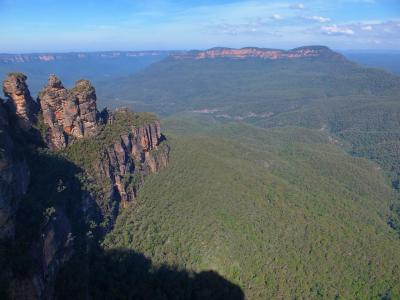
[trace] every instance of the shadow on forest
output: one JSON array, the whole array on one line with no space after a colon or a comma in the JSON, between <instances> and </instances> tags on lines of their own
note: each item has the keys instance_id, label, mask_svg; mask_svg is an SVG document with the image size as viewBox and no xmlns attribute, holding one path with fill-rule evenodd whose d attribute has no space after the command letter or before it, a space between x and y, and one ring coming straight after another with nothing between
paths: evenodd
<instances>
[{"instance_id":1,"label":"shadow on forest","mask_svg":"<svg viewBox=\"0 0 400 300\"><path fill-rule=\"evenodd\" d=\"M240 287L228 281L214 271L206 271L198 273L175 269L168 266L155 267L150 260L143 255L132 250L118 249L119 250L98 251L91 256L88 270L85 271L85 265L73 260L69 262L70 268L64 269L56 287L57 299L111 299L133 299L142 300L146 299L164 300L168 299L219 300L226 299L239 300L244 299L244 295Z\"/></svg>"},{"instance_id":2,"label":"shadow on forest","mask_svg":"<svg viewBox=\"0 0 400 300\"><path fill-rule=\"evenodd\" d=\"M149 259L143 255L131 250L110 250L103 253L92 261L92 278L90 292L93 299L200 299L231 299L235 300L244 299L244 295L242 291L239 287L223 278L217 273L213 271L206 271L199 273L191 273L185 270L179 270L166 266L154 267Z\"/></svg>"}]
</instances>

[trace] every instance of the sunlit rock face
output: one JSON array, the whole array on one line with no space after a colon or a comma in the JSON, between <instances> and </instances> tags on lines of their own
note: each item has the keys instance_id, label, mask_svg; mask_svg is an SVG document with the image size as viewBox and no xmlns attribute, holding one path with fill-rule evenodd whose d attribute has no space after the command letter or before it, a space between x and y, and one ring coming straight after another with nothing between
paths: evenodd
<instances>
[{"instance_id":1,"label":"sunlit rock face","mask_svg":"<svg viewBox=\"0 0 400 300\"><path fill-rule=\"evenodd\" d=\"M46 86L42 90L39 94L38 100L42 111L44 124L48 127L47 130L46 139L49 146L54 149L62 149L75 140L81 138L94 136L98 130L98 114L96 103L96 96L95 89L88 80L81 80L77 81L75 86L70 90L66 89L55 75L51 75Z\"/></svg>"},{"instance_id":2,"label":"sunlit rock face","mask_svg":"<svg viewBox=\"0 0 400 300\"><path fill-rule=\"evenodd\" d=\"M238 49L224 48L214 48L203 51L191 51L174 55L171 56L176 59L192 59L199 60L204 59L227 58L234 59L257 58L273 60L284 59L297 59L301 58L326 57L341 59L344 58L339 54L334 52L328 48L323 46L307 46L285 51L286 50L258 48L252 47Z\"/></svg>"},{"instance_id":3,"label":"sunlit rock face","mask_svg":"<svg viewBox=\"0 0 400 300\"><path fill-rule=\"evenodd\" d=\"M32 124L35 122L35 116L38 111L38 107L37 103L33 100L30 94L26 81L27 77L23 74L19 73L10 73L3 82L3 91L8 100L6 103L12 113L14 113L22 129L26 130L31 128Z\"/></svg>"},{"instance_id":4,"label":"sunlit rock face","mask_svg":"<svg viewBox=\"0 0 400 300\"><path fill-rule=\"evenodd\" d=\"M159 151L159 145L163 137L160 131L160 125L158 121L135 128L129 133L120 136L120 140L115 142L106 149L102 160L96 163L95 168L99 178L109 178L113 184L114 188L109 193L115 195L110 199L119 200L124 207L136 197L137 189L143 182L145 177L151 173L155 173L167 166L169 155L169 147L165 147ZM126 184L124 179L131 174L135 174L137 182L134 184Z\"/></svg>"}]
</instances>

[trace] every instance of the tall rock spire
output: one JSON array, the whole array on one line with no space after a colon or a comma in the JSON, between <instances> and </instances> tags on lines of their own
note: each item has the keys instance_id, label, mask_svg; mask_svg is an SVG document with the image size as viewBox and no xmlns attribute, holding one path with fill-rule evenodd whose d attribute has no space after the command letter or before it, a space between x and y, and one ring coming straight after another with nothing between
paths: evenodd
<instances>
[{"instance_id":1,"label":"tall rock spire","mask_svg":"<svg viewBox=\"0 0 400 300\"><path fill-rule=\"evenodd\" d=\"M19 73L10 73L6 78L3 83L3 90L5 95L8 99L7 104L11 110L17 117L20 125L22 129L30 129L33 123L35 123L35 119L39 108L36 102L32 98L29 91L26 81L27 77L23 74Z\"/></svg>"},{"instance_id":2,"label":"tall rock spire","mask_svg":"<svg viewBox=\"0 0 400 300\"><path fill-rule=\"evenodd\" d=\"M54 74L49 77L48 83L39 94L38 100L40 104L43 114L43 122L48 126L47 138L47 142L51 148L60 149L64 148L75 139L92 136L96 134L98 129L98 114L96 103L96 96L94 87L86 80L80 80L76 82L76 86L70 90L66 89Z\"/></svg>"}]
</instances>

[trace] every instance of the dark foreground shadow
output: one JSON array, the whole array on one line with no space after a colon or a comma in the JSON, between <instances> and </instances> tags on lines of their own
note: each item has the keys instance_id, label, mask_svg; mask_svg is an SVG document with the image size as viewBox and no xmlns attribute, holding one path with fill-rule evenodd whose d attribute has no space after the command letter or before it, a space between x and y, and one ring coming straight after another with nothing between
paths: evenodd
<instances>
[{"instance_id":1,"label":"dark foreground shadow","mask_svg":"<svg viewBox=\"0 0 400 300\"><path fill-rule=\"evenodd\" d=\"M241 289L236 285L228 281L214 271L207 271L199 273L195 273L176 269L166 266L154 267L149 259L143 255L131 250L113 250L111 251L102 252L92 256L90 267L88 289L89 298L94 299L163 299L186 299L201 300L206 299L213 300L226 299L239 300L244 299L244 295ZM67 281L72 279L72 284L76 284L79 279L79 274L74 272L75 276L70 273L68 277L64 277L58 285L57 299L80 299L79 292L75 294L73 286L68 286ZM82 293L82 298L87 298Z\"/></svg>"}]
</instances>

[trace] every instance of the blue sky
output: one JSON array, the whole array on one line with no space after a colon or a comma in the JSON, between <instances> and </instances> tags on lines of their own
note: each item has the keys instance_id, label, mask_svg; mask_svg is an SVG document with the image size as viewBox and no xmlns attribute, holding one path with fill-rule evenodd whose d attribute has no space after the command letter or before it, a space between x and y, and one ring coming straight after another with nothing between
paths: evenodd
<instances>
[{"instance_id":1,"label":"blue sky","mask_svg":"<svg viewBox=\"0 0 400 300\"><path fill-rule=\"evenodd\" d=\"M35 52L113 50L178 49L202 49L217 46L239 47L252 46L282 48L286 49L304 45L321 44L337 49L387 49L400 50L400 0L344 0L272 1L186 0L116 0L112 1L44 0L0 0L0 33L1 39L0 52Z\"/></svg>"}]
</instances>

